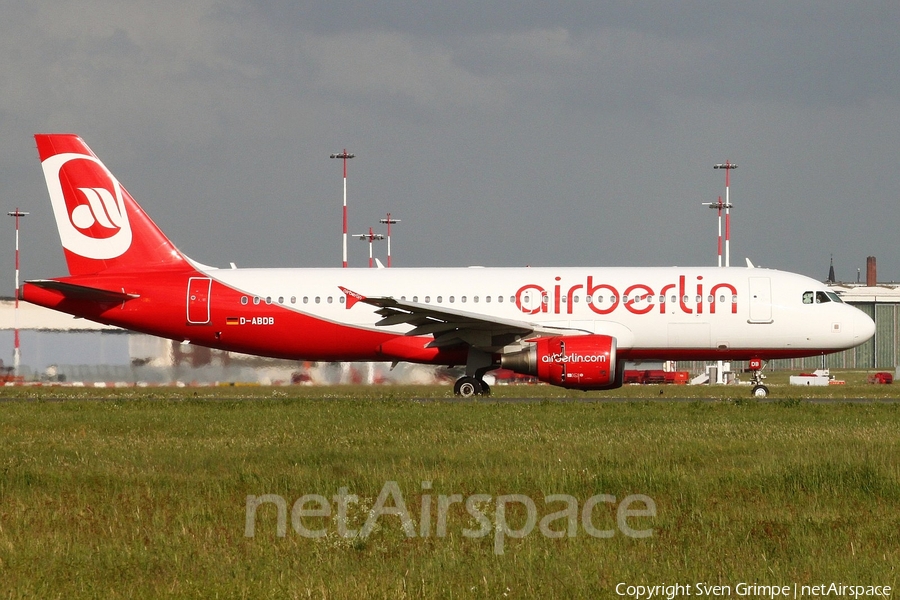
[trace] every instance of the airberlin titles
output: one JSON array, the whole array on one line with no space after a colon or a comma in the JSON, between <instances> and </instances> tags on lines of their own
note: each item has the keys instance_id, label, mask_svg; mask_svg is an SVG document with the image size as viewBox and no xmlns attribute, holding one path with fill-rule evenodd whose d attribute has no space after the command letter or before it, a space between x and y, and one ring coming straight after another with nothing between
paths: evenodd
<instances>
[{"instance_id":1,"label":"airberlin titles","mask_svg":"<svg viewBox=\"0 0 900 600\"><path fill-rule=\"evenodd\" d=\"M563 352L557 352L547 355L541 356L540 361L546 363L566 364L589 363L604 363L608 361L608 354L583 354L579 353L567 354Z\"/></svg>"},{"instance_id":2,"label":"airberlin titles","mask_svg":"<svg viewBox=\"0 0 900 600\"><path fill-rule=\"evenodd\" d=\"M558 276L554 278L556 282L549 291L538 284L526 284L519 288L515 295L515 302L518 309L526 314L550 313L555 314L572 314L582 294L589 309L597 314L605 315L611 313L621 306L632 314L647 314L657 308L660 314L665 314L669 303L677 303L679 310L686 314L716 313L718 302L729 302L732 315L737 313L737 290L733 284L721 282L704 289L703 276L698 276L689 284L685 275L680 275L677 282L667 283L655 290L649 284L635 283L621 290L609 283L595 283L593 276L588 275L584 284L568 285L561 283L562 278Z\"/></svg>"},{"instance_id":3,"label":"airberlin titles","mask_svg":"<svg viewBox=\"0 0 900 600\"><path fill-rule=\"evenodd\" d=\"M716 314L718 304L726 304L732 314L737 314L737 290L735 285L723 281L706 288L702 274L689 283L687 275L679 275L676 281L663 284L656 289L650 285L642 283L631 284L621 290L611 283L596 283L592 275L588 275L584 284L565 285L559 275L554 278L555 282L549 290L536 283L523 284L514 295L515 306L525 314L551 313L556 314L573 314L575 306L583 299L590 310L599 315L607 315L621 308L633 314L649 314L656 308L659 314L666 314L668 308L676 306L683 314ZM268 316L228 317L225 322L229 325L274 325L274 317ZM346 306L347 310L365 297L342 286L338 287L347 297Z\"/></svg>"}]
</instances>

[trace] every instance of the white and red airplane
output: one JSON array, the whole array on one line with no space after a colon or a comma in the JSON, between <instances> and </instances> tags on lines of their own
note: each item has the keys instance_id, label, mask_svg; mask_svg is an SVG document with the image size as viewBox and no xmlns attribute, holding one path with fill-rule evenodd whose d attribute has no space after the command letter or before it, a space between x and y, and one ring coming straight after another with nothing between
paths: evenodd
<instances>
[{"instance_id":1,"label":"white and red airplane","mask_svg":"<svg viewBox=\"0 0 900 600\"><path fill-rule=\"evenodd\" d=\"M440 365L465 365L467 374L456 382L455 393L465 396L490 393L482 375L501 366L562 387L589 390L621 387L625 360L748 360L754 372L754 396L768 395L760 371L764 360L827 354L859 345L874 336L874 321L816 280L800 275L762 268L479 268L305 269L213 268L190 260L172 244L79 136L67 134L40 134L35 137L70 276L25 282L22 292L26 301L90 320L212 348L277 358L328 361L402 361Z\"/></svg>"}]
</instances>

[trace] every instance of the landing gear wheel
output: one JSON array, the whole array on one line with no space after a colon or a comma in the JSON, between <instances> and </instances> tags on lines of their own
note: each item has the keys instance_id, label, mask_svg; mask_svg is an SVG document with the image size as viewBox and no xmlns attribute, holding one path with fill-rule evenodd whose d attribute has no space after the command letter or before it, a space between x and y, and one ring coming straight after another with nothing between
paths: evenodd
<instances>
[{"instance_id":1,"label":"landing gear wheel","mask_svg":"<svg viewBox=\"0 0 900 600\"><path fill-rule=\"evenodd\" d=\"M769 390L767 386L760 384L753 386L751 393L753 397L758 398L766 398L769 394Z\"/></svg>"},{"instance_id":2,"label":"landing gear wheel","mask_svg":"<svg viewBox=\"0 0 900 600\"><path fill-rule=\"evenodd\" d=\"M489 385L482 380L479 380L480 385L482 390L480 395L486 396L490 396L491 394L491 389Z\"/></svg>"},{"instance_id":3,"label":"landing gear wheel","mask_svg":"<svg viewBox=\"0 0 900 600\"><path fill-rule=\"evenodd\" d=\"M761 382L767 377L762 373L768 363L768 361L763 362L760 358L752 358L749 362L751 373L751 382L753 386L751 392L752 397L757 398L766 398L769 394L769 388Z\"/></svg>"},{"instance_id":4,"label":"landing gear wheel","mask_svg":"<svg viewBox=\"0 0 900 600\"><path fill-rule=\"evenodd\" d=\"M482 394L482 386L480 381L474 377L466 376L458 379L454 386L454 393L459 396L466 398Z\"/></svg>"}]
</instances>

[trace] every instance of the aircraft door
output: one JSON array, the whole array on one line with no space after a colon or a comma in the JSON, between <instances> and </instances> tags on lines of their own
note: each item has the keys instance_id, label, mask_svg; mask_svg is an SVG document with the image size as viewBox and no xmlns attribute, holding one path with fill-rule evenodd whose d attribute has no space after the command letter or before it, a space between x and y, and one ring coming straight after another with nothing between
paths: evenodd
<instances>
[{"instance_id":1,"label":"aircraft door","mask_svg":"<svg viewBox=\"0 0 900 600\"><path fill-rule=\"evenodd\" d=\"M193 277L189 279L187 293L187 320L188 324L208 324L210 321L210 300L211 278Z\"/></svg>"},{"instance_id":2,"label":"aircraft door","mask_svg":"<svg viewBox=\"0 0 900 600\"><path fill-rule=\"evenodd\" d=\"M773 322L772 313L772 306L771 285L770 278L766 277L749 277L749 323L756 323L767 324Z\"/></svg>"}]
</instances>

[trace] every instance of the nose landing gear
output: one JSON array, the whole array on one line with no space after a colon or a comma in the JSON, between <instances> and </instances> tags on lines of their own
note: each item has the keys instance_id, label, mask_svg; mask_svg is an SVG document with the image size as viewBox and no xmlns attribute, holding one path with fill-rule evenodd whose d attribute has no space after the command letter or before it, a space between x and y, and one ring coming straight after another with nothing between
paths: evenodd
<instances>
[{"instance_id":1,"label":"nose landing gear","mask_svg":"<svg viewBox=\"0 0 900 600\"><path fill-rule=\"evenodd\" d=\"M756 398L766 398L769 394L769 388L761 382L767 377L762 372L769 362L765 362L760 359L751 359L748 363L748 367L751 371L751 380L752 386L751 391L751 395Z\"/></svg>"}]
</instances>

